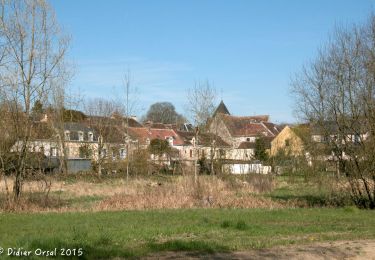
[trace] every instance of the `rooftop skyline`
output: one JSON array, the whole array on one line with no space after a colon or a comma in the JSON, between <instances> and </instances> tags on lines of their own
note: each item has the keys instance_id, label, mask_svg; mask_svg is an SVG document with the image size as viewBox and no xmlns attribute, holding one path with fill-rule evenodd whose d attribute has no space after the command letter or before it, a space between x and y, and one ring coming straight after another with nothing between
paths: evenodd
<instances>
[{"instance_id":1,"label":"rooftop skyline","mask_svg":"<svg viewBox=\"0 0 375 260\"><path fill-rule=\"evenodd\" d=\"M186 90L197 82L208 80L218 91L218 103L222 98L232 115L240 115L269 114L274 122L295 122L292 112L292 99L289 94L290 77L301 69L303 64L314 58L317 49L326 42L335 25L349 26L354 23L363 23L374 8L375 1L368 0L358 1L186 1L76 1L70 0L62 1L52 0L58 21L67 33L72 36L69 58L75 63L75 76L70 84L72 91L88 97L100 97L119 99L124 95L121 87L124 74L129 69L132 76L132 85L138 89L138 98L140 106L136 112L138 116L146 113L150 105L155 102L168 101L173 103L179 113L184 113Z\"/></svg>"}]
</instances>

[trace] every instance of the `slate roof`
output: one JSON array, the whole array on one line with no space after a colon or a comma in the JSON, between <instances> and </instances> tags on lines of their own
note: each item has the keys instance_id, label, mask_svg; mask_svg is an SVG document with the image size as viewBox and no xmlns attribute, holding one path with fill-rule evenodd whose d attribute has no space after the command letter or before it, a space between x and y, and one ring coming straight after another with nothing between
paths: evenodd
<instances>
[{"instance_id":1,"label":"slate roof","mask_svg":"<svg viewBox=\"0 0 375 260\"><path fill-rule=\"evenodd\" d=\"M220 103L221 104L219 104L214 113L213 116L217 115L218 113L223 114L230 115L230 113L223 101L222 99Z\"/></svg>"},{"instance_id":2,"label":"slate roof","mask_svg":"<svg viewBox=\"0 0 375 260\"><path fill-rule=\"evenodd\" d=\"M93 133L93 141L97 141L97 137L98 137L97 133L94 128L89 127L82 123L71 122L67 123L64 123L64 131L69 131L70 133L70 141L79 141L78 133L81 132L84 134L83 141L89 141L88 135L90 131L91 132Z\"/></svg>"},{"instance_id":3,"label":"slate roof","mask_svg":"<svg viewBox=\"0 0 375 260\"><path fill-rule=\"evenodd\" d=\"M91 132L93 133L93 138L95 142L97 139L97 135L95 129L88 127L85 125L81 123L76 123L70 122L68 123L64 123L64 131L69 131L70 133L70 141L77 141L79 140L78 136L78 132L83 132L84 136L84 141L88 141L88 133ZM51 125L45 122L33 122L31 130L31 137L34 139L51 139L55 137L56 133L54 129L53 129Z\"/></svg>"}]
</instances>

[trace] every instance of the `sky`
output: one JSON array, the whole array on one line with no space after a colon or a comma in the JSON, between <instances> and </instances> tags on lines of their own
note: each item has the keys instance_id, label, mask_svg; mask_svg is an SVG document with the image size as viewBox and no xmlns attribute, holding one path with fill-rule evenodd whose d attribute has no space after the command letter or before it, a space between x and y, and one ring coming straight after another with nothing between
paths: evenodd
<instances>
[{"instance_id":1,"label":"sky","mask_svg":"<svg viewBox=\"0 0 375 260\"><path fill-rule=\"evenodd\" d=\"M125 100L123 84L124 75L129 71L131 75L131 97L136 100L137 106L133 113L139 116L146 113L151 103L167 101L173 103L179 113L186 114L187 90L200 82L208 82L217 89L218 103L222 98L232 115L242 116L260 114L268 114L275 123L295 122L293 110L293 98L290 94L290 79L299 71L303 65L314 58L318 48L325 43L335 26L349 26L353 24L364 23L375 7L375 0L317 0L311 1L287 0L232 0L161 0L157 1L139 0L128 1L124 0L51 0L58 22L71 37L71 43L68 57L74 66L75 75L69 85L72 93L89 98L103 98L120 101Z\"/></svg>"}]
</instances>

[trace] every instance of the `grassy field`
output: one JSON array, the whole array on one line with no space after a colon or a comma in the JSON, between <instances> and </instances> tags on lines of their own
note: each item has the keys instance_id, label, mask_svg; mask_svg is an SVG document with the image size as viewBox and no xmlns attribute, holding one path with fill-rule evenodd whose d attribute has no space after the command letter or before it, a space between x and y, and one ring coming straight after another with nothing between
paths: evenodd
<instances>
[{"instance_id":1,"label":"grassy field","mask_svg":"<svg viewBox=\"0 0 375 260\"><path fill-rule=\"evenodd\" d=\"M324 208L302 209L189 209L137 211L99 212L34 213L0 213L0 246L4 248L11 247L22 247L27 250L39 248L50 250L54 248L83 248L83 258L88 259L102 257L136 257L163 251L193 251L204 252L231 251L270 247L277 245L285 245L307 243L319 241L362 239L375 238L375 212L362 210L351 207L336 209Z\"/></svg>"}]
</instances>

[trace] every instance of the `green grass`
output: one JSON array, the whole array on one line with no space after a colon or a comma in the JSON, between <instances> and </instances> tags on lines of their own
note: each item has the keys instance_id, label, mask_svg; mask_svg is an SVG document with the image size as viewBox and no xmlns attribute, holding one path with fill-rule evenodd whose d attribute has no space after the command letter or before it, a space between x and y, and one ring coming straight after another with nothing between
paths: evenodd
<instances>
[{"instance_id":1,"label":"green grass","mask_svg":"<svg viewBox=\"0 0 375 260\"><path fill-rule=\"evenodd\" d=\"M209 252L242 250L316 241L375 238L375 211L358 210L354 208L331 209L327 208L315 208L313 209L254 210L226 209L163 210L114 212L80 213L47 213L29 214L25 213L11 214L0 214L0 246L4 248L11 247L22 247L28 250L39 248L46 250L56 248L83 248L85 259L114 257L118 256L127 257L135 257L162 251L188 251Z\"/></svg>"},{"instance_id":2,"label":"green grass","mask_svg":"<svg viewBox=\"0 0 375 260\"><path fill-rule=\"evenodd\" d=\"M337 182L332 177L324 175L311 180L306 180L304 176L295 176L277 176L274 180L278 183L284 182L284 185L275 189L268 193L261 194L261 196L270 197L275 200L282 202L294 201L296 206L301 205L305 207L339 207L352 206L353 204L349 194L341 192L333 192L330 185L334 185Z\"/></svg>"}]
</instances>

